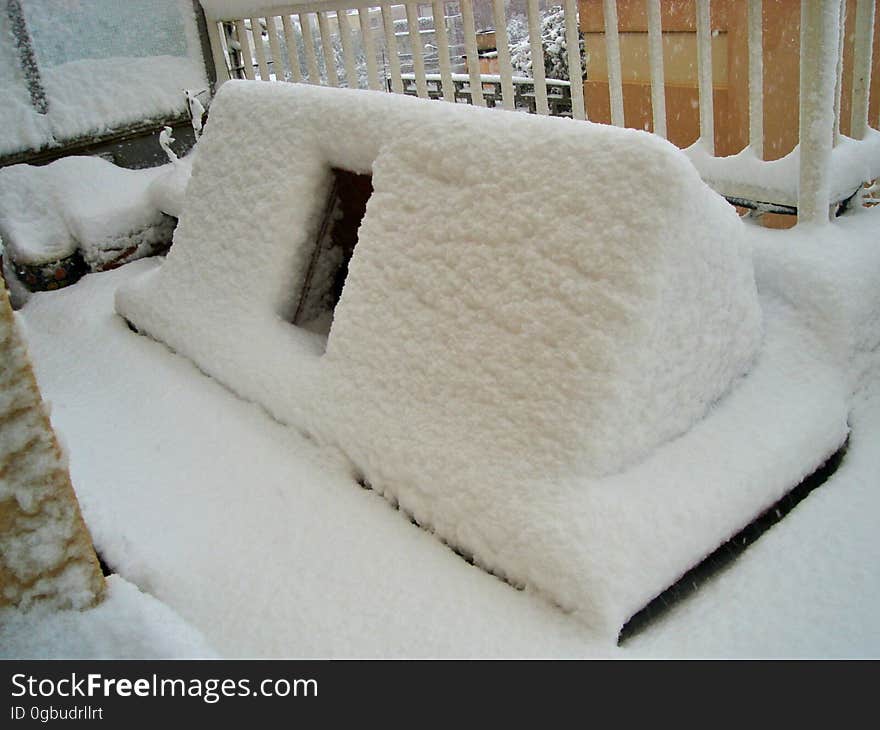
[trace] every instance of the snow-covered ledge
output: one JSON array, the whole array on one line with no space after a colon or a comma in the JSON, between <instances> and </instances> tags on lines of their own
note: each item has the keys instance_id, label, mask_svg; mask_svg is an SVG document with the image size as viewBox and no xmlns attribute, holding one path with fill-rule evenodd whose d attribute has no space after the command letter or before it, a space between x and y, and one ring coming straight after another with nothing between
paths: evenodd
<instances>
[{"instance_id":1,"label":"snow-covered ledge","mask_svg":"<svg viewBox=\"0 0 880 730\"><path fill-rule=\"evenodd\" d=\"M613 633L639 608L814 469L846 437L846 384L812 355L803 333L783 309L774 309L758 363L743 381L761 340L761 315L742 223L723 199L707 187L681 152L655 136L632 130L359 91L232 81L218 94L200 151L172 252L162 267L117 292L117 310L140 330L162 340L246 398L349 455L353 472L451 544L515 584L530 586L584 619ZM333 167L372 174L373 189L326 346L321 336L289 324L315 244ZM803 385L796 399L780 401L778 385L791 379ZM240 165L240 150L269 146L274 152ZM477 161L470 141L483 139ZM729 454L728 444L735 436L740 450Z\"/></svg>"},{"instance_id":2,"label":"snow-covered ledge","mask_svg":"<svg viewBox=\"0 0 880 730\"><path fill-rule=\"evenodd\" d=\"M800 147L796 146L789 154L776 160L768 161L759 159L749 146L734 156L714 157L699 141L684 151L706 182L724 196L797 208L800 167ZM880 131L869 128L861 141L843 135L831 152L829 172L829 202L834 203L847 199L860 189L863 182L880 177Z\"/></svg>"}]
</instances>

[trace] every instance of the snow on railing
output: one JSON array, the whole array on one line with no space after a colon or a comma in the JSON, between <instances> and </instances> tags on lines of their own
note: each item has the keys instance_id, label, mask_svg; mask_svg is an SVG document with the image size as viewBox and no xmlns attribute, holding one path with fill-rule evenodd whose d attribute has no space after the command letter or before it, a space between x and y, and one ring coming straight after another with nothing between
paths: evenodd
<instances>
[{"instance_id":1,"label":"snow on railing","mask_svg":"<svg viewBox=\"0 0 880 730\"><path fill-rule=\"evenodd\" d=\"M847 15L847 0L802 0L801 7L798 146L783 158L766 162L764 36L779 9L754 0L742 4L728 0L695 0L674 6L657 0L524 0L525 15L514 38L511 14L504 0L433 0L405 3L347 0L292 2L266 0L202 0L219 84L228 78L279 80L407 93L423 97L589 119L591 105L603 106L597 88L608 94L605 120L619 126L642 126L681 145L708 183L728 198L761 210L798 210L800 221L826 221L828 208L856 192L862 182L880 175L880 134L869 127L870 95L876 0L850 0L856 11ZM718 19L741 12L748 74L741 108L747 108L746 148L734 155L718 157L716 115L734 104L719 105L719 73L713 66L713 48L719 33ZM673 36L681 34L681 7L690 8L686 26L694 35L695 105L699 110L699 136L693 144L676 140L674 127L684 115L680 94L671 107L676 80L666 80ZM587 79L591 55L582 51L586 37L604 60L605 80L600 88L593 79L568 85L564 104L558 103L556 79L546 76L551 52L565 59L569 79ZM632 67L637 64L632 46L635 24L646 37L650 119L642 122L634 117ZM494 21L495 47L488 54L478 41L483 34L474 15L478 4L480 22ZM845 36L852 70L850 98L842 103ZM556 36L547 36L548 11L565 20ZM848 103L850 135L840 134L841 113ZM523 92L523 74L530 75L531 90Z\"/></svg>"}]
</instances>

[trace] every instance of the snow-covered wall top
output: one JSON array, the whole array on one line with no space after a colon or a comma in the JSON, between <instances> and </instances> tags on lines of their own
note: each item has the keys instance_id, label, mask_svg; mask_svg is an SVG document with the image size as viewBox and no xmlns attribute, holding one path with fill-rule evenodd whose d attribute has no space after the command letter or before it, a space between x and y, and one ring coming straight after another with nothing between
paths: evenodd
<instances>
[{"instance_id":1,"label":"snow-covered wall top","mask_svg":"<svg viewBox=\"0 0 880 730\"><path fill-rule=\"evenodd\" d=\"M761 322L750 255L735 211L703 184L685 156L662 139L634 130L358 91L292 85L233 82L223 85L202 142L173 248L163 267L117 294L117 310L138 327L169 344L245 397L263 403L276 416L339 446L351 459L354 470L452 543L520 583L531 580L504 552L513 530L521 541L524 524L498 522L498 511L525 499L555 500L562 481L617 473L645 459L653 449L688 430L749 366L760 342ZM326 347L320 337L290 324L324 209L332 166L373 175L373 190ZM266 151L241 165L241 149Z\"/></svg>"},{"instance_id":2,"label":"snow-covered wall top","mask_svg":"<svg viewBox=\"0 0 880 730\"><path fill-rule=\"evenodd\" d=\"M157 0L148 4L136 3L121 4L114 0L82 0L76 3L58 3L51 0L30 0L22 5L33 61L48 104L48 114L40 114L31 104L23 67L8 14L0 12L0 89L8 101L0 107L0 123L5 131L0 143L0 155L61 144L71 139L100 134L144 120L161 119L185 111L183 89L204 90L208 85L194 13L190 0Z\"/></svg>"}]
</instances>

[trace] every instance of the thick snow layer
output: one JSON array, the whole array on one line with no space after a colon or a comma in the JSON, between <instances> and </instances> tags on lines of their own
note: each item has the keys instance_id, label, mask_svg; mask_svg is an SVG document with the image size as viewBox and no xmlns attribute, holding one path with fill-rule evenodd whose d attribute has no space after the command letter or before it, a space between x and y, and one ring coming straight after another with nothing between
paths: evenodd
<instances>
[{"instance_id":1,"label":"thick snow layer","mask_svg":"<svg viewBox=\"0 0 880 730\"><path fill-rule=\"evenodd\" d=\"M699 141L684 151L706 182L723 195L797 207L798 201L800 150L798 146L784 157L770 161L760 160L748 146L738 154L725 157L714 157ZM829 204L849 197L866 181L880 177L880 132L870 128L862 141L843 136L831 153L829 171Z\"/></svg>"},{"instance_id":2,"label":"thick snow layer","mask_svg":"<svg viewBox=\"0 0 880 730\"><path fill-rule=\"evenodd\" d=\"M49 118L53 135L58 142L84 136L99 135L132 123L144 121L156 121L184 113L187 109L183 89L203 90L208 87L204 69L200 62L186 57L156 56L144 58L84 59L49 68L41 71L50 106Z\"/></svg>"},{"instance_id":3,"label":"thick snow layer","mask_svg":"<svg viewBox=\"0 0 880 730\"><path fill-rule=\"evenodd\" d=\"M100 158L75 156L60 159L46 166L14 165L0 170L0 235L9 254L18 264L39 264L65 258L79 248L88 264L99 267L104 261L117 256L126 249L134 247L149 251L156 245L169 240L174 223L151 202L148 190L152 182L169 170L170 166L140 170L130 170L118 167Z\"/></svg>"},{"instance_id":4,"label":"thick snow layer","mask_svg":"<svg viewBox=\"0 0 880 730\"><path fill-rule=\"evenodd\" d=\"M53 420L71 446L71 469L85 517L97 547L115 571L173 608L225 656L493 656L591 654L612 649L608 638L597 640L548 603L512 588L459 558L436 539L403 518L379 496L356 485L346 460L271 418L264 410L240 399L157 342L133 334L113 311L114 292L121 283L158 265L156 260L142 260L113 271L84 277L78 284L52 294L34 294L23 313L41 387L53 404Z\"/></svg>"},{"instance_id":5,"label":"thick snow layer","mask_svg":"<svg viewBox=\"0 0 880 730\"><path fill-rule=\"evenodd\" d=\"M721 573L714 584L679 605L657 625L634 639L626 648L634 654L654 656L799 657L880 657L880 625L877 621L880 593L876 567L880 561L880 542L877 537L876 518L880 504L880 449L880 363L875 354L870 380L857 395L850 421L853 429L846 458L833 477L740 557L734 569ZM694 627L694 631L682 630L682 625Z\"/></svg>"},{"instance_id":6,"label":"thick snow layer","mask_svg":"<svg viewBox=\"0 0 880 730\"><path fill-rule=\"evenodd\" d=\"M83 137L102 134L140 122L159 120L186 113L185 89L200 91L208 88L193 10L189 0L165 0L148 8L131 7L114 2L67 3L62 9L54 2L43 0L24 4L25 14L33 39L40 80L48 102L48 114L40 114L33 108L6 13L0 14L0 86L4 100L0 108L0 126L5 131L0 139L0 155L54 146ZM142 16L149 15L152 23L144 24Z\"/></svg>"},{"instance_id":7,"label":"thick snow layer","mask_svg":"<svg viewBox=\"0 0 880 730\"><path fill-rule=\"evenodd\" d=\"M101 553L122 576L154 594L202 632L221 654L229 656L670 656L880 656L880 575L876 519L880 506L877 440L880 436L880 366L876 353L855 400L849 449L840 470L711 582L618 649L607 633L590 629L531 592L515 590L464 561L368 491L357 488L344 460L236 397L161 345L131 333L112 312L116 287L158 264L145 260L108 273L87 276L73 288L34 295L22 313L43 393L54 402L53 419L66 438L83 511ZM842 322L868 350L880 316L878 210L839 219L829 226L781 231L747 230L755 247L758 283L766 301L790 298L791 348L825 350L844 379L851 366L840 359L834 331ZM764 414L744 415L739 428L680 455L683 501L707 486L698 470L717 457L734 470L767 456L752 445ZM768 385L772 398L786 408L806 391L811 401L836 403L835 395L815 391L827 366L816 356L799 371ZM101 636L72 637L73 626L54 634L55 656L65 656L68 642L100 642ZM146 641L130 645L131 656L156 656ZM701 529L698 521L681 522L682 534ZM815 453L791 454L809 463ZM715 509L728 505L724 494ZM792 422L783 428L810 427Z\"/></svg>"},{"instance_id":8,"label":"thick snow layer","mask_svg":"<svg viewBox=\"0 0 880 730\"><path fill-rule=\"evenodd\" d=\"M37 608L30 611L0 609L0 658L9 659L74 659L97 658L103 659L148 658L214 658L216 654L199 631L186 623L172 610L118 576L108 578L105 598L97 607L88 610L48 611Z\"/></svg>"},{"instance_id":9,"label":"thick snow layer","mask_svg":"<svg viewBox=\"0 0 880 730\"><path fill-rule=\"evenodd\" d=\"M162 269L119 293L118 310L138 327L172 346L240 394L265 406L276 416L339 446L366 480L448 541L514 582L539 587L555 601L592 619L624 622L623 605L604 606L607 573L617 551L641 527L610 520L605 513L632 512L641 499L622 481L583 483L646 459L657 446L687 431L750 365L760 337L760 313L743 225L729 206L706 187L677 149L643 132L389 96L302 86L230 82L219 95L200 149L174 248ZM282 321L294 310L333 166L374 174L372 196L323 358L319 339ZM753 501L738 513L707 520L702 546L664 552L671 572L689 567L747 517ZM275 154L238 170L236 196L225 198L225 215L217 216L217 196L228 189L240 145L257 146L271 139ZM581 536L598 519L624 530L608 544ZM611 582L638 586L636 594L663 588L624 570ZM505 212L504 226L485 211L490 204ZM472 164L472 141L479 138L480 165ZM770 489L776 496L791 483L782 480ZM783 470L774 479L800 478Z\"/></svg>"},{"instance_id":10,"label":"thick snow layer","mask_svg":"<svg viewBox=\"0 0 880 730\"><path fill-rule=\"evenodd\" d=\"M149 199L156 208L168 215L179 218L183 209L187 189L192 172L195 150L183 158L176 159L164 167L163 171L155 177L150 184L148 190Z\"/></svg>"}]
</instances>

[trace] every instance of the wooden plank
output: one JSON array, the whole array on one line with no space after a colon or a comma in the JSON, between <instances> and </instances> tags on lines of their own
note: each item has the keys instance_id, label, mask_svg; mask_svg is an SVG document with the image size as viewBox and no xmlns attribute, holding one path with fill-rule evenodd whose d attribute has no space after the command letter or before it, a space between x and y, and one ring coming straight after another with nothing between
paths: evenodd
<instances>
[{"instance_id":1,"label":"wooden plank","mask_svg":"<svg viewBox=\"0 0 880 730\"><path fill-rule=\"evenodd\" d=\"M482 83L476 41L475 23L473 12L472 0L460 0L465 47L470 83L470 93L473 104L477 106L487 106L482 92ZM529 0L534 2L538 0Z\"/></svg>"},{"instance_id":2,"label":"wooden plank","mask_svg":"<svg viewBox=\"0 0 880 730\"><path fill-rule=\"evenodd\" d=\"M432 4L432 14L434 23L435 35L437 43L441 85L444 101L455 102L455 87L452 78L449 45L445 17L445 3L441 0L434 0Z\"/></svg>"},{"instance_id":3,"label":"wooden plank","mask_svg":"<svg viewBox=\"0 0 880 730\"><path fill-rule=\"evenodd\" d=\"M712 60L710 18L711 11L710 0L697 0L696 9L697 37L697 56L700 123L700 138L705 148L714 155L715 146L714 137L714 104L712 74Z\"/></svg>"},{"instance_id":4,"label":"wooden plank","mask_svg":"<svg viewBox=\"0 0 880 730\"><path fill-rule=\"evenodd\" d=\"M224 31L221 23L207 21L206 25L215 68L216 80L214 90L215 93L223 83L231 78L231 63L224 46L223 37Z\"/></svg>"},{"instance_id":5,"label":"wooden plank","mask_svg":"<svg viewBox=\"0 0 880 730\"><path fill-rule=\"evenodd\" d=\"M336 70L335 59L332 46L332 39L326 12L318 12L317 14L322 51L325 67L325 72L327 84L332 87L338 87L339 82Z\"/></svg>"},{"instance_id":6,"label":"wooden plank","mask_svg":"<svg viewBox=\"0 0 880 730\"><path fill-rule=\"evenodd\" d=\"M496 48L498 56L499 73L501 80L501 91L503 108L509 110L515 110L515 96L512 79L513 73L507 31L507 24L504 6L504 0L493 0L493 13L496 30ZM566 3L574 3L574 0L566 0Z\"/></svg>"},{"instance_id":7,"label":"wooden plank","mask_svg":"<svg viewBox=\"0 0 880 730\"><path fill-rule=\"evenodd\" d=\"M868 129L868 114L871 79L872 53L874 29L875 5L875 0L857 0L856 11L853 69L852 105L851 110L851 136L856 139L863 139Z\"/></svg>"},{"instance_id":8,"label":"wooden plank","mask_svg":"<svg viewBox=\"0 0 880 730\"><path fill-rule=\"evenodd\" d=\"M396 93L404 93L403 82L401 77L400 64L396 39L394 32L393 17L390 3L383 3L380 7L384 29L386 54L388 62L392 91Z\"/></svg>"},{"instance_id":9,"label":"wooden plank","mask_svg":"<svg viewBox=\"0 0 880 730\"><path fill-rule=\"evenodd\" d=\"M623 127L625 123L624 112L621 61L616 0L604 0L604 22L609 91L612 125Z\"/></svg>"},{"instance_id":10,"label":"wooden plank","mask_svg":"<svg viewBox=\"0 0 880 730\"><path fill-rule=\"evenodd\" d=\"M356 69L355 58L355 54L352 39L352 31L348 16L345 9L341 9L337 11L337 18L343 54L343 59L346 76L347 86L350 88L359 88L359 83Z\"/></svg>"},{"instance_id":11,"label":"wooden plank","mask_svg":"<svg viewBox=\"0 0 880 730\"><path fill-rule=\"evenodd\" d=\"M303 41L304 53L306 58L308 73L308 79L309 83L318 85L322 84L317 61L317 54L314 40L313 27L310 14L304 13L300 13L299 18Z\"/></svg>"},{"instance_id":12,"label":"wooden plank","mask_svg":"<svg viewBox=\"0 0 880 730\"><path fill-rule=\"evenodd\" d=\"M407 3L405 7L407 24L412 54L413 70L417 93L420 98L428 98L427 85L421 40L419 31L418 10L418 5L411 3Z\"/></svg>"},{"instance_id":13,"label":"wooden plank","mask_svg":"<svg viewBox=\"0 0 880 730\"><path fill-rule=\"evenodd\" d=\"M647 5L650 67L651 73L651 89L653 132L663 138L667 138L665 80L663 61L662 23L659 0L646 0Z\"/></svg>"},{"instance_id":14,"label":"wooden plank","mask_svg":"<svg viewBox=\"0 0 880 730\"><path fill-rule=\"evenodd\" d=\"M544 56L538 0L527 0L527 14L532 65L532 75L535 91L535 108L537 113L543 115L549 114Z\"/></svg>"},{"instance_id":15,"label":"wooden plank","mask_svg":"<svg viewBox=\"0 0 880 730\"><path fill-rule=\"evenodd\" d=\"M759 159L763 159L763 82L763 5L762 0L749 0L748 19L749 83L749 145L752 151Z\"/></svg>"},{"instance_id":16,"label":"wooden plank","mask_svg":"<svg viewBox=\"0 0 880 730\"><path fill-rule=\"evenodd\" d=\"M260 74L260 79L266 82L270 80L266 56L262 38L262 26L258 17L250 18L251 31Z\"/></svg>"},{"instance_id":17,"label":"wooden plank","mask_svg":"<svg viewBox=\"0 0 880 730\"><path fill-rule=\"evenodd\" d=\"M798 204L798 224L827 224L829 219L830 191L830 167L834 123L833 110L836 66L827 60L837 58L839 38L839 0L812 0L801 5L800 82L799 130L800 150Z\"/></svg>"},{"instance_id":18,"label":"wooden plank","mask_svg":"<svg viewBox=\"0 0 880 730\"><path fill-rule=\"evenodd\" d=\"M379 79L376 55L376 48L371 25L370 8L358 8L358 13L359 23L367 68L368 87L372 90L379 90L382 88Z\"/></svg>"},{"instance_id":19,"label":"wooden plank","mask_svg":"<svg viewBox=\"0 0 880 730\"><path fill-rule=\"evenodd\" d=\"M303 80L301 67L298 55L298 45L295 38L295 34L290 16L285 14L282 18L282 25L288 54L288 58L293 82L300 82Z\"/></svg>"},{"instance_id":20,"label":"wooden plank","mask_svg":"<svg viewBox=\"0 0 880 730\"><path fill-rule=\"evenodd\" d=\"M234 20L234 25L237 39L239 43L241 50L243 68L246 78L253 81L255 77L253 62L253 57L246 27L243 19Z\"/></svg>"}]
</instances>

